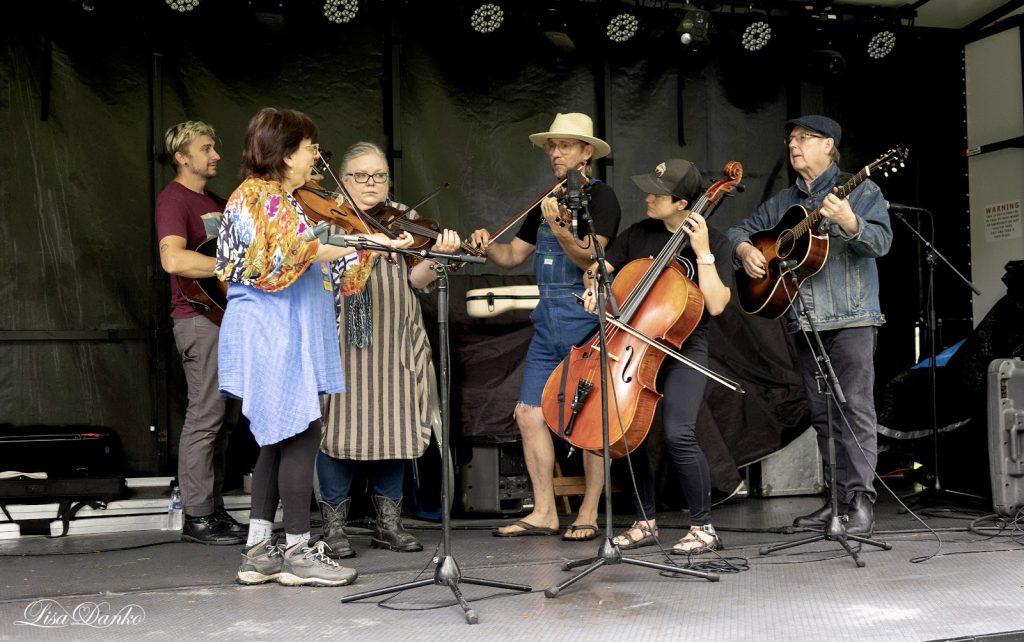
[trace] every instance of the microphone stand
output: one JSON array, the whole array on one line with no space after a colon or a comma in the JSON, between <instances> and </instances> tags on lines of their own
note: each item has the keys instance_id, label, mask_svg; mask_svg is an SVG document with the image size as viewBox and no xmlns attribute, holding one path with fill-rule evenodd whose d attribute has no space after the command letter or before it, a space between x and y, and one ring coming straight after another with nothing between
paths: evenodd
<instances>
[{"instance_id":1,"label":"microphone stand","mask_svg":"<svg viewBox=\"0 0 1024 642\"><path fill-rule=\"evenodd\" d=\"M583 559L562 561L562 571L585 566L583 570L558 585L546 589L544 593L547 598L557 597L561 591L603 566L622 563L635 565L675 574L686 574L716 582L720 579L718 574L694 570L674 565L653 562L625 556L614 542L611 485L611 459L609 446L608 371L608 356L606 336L606 328L608 321L606 314L606 304L610 302L614 318L620 314L610 286L610 276L605 268L604 251L597 237L585 198L578 214L587 225L588 237L594 248L597 259L597 307L600 373L602 384L600 392L602 419L603 457L605 481L604 486L605 521L605 537L595 556Z\"/></svg>"},{"instance_id":2,"label":"microphone stand","mask_svg":"<svg viewBox=\"0 0 1024 642\"><path fill-rule=\"evenodd\" d=\"M937 339L937 322L934 295L934 271L936 258L941 259L976 295L981 295L981 291L961 273L895 208L890 205L890 212L912 232L926 249L925 254L928 275L927 280L927 294L926 313L929 342L929 375L931 411L932 459L932 486L916 495L915 503L920 503L925 497L940 498L946 494L981 499L980 497L966 493L959 493L942 488L940 474L939 435L937 407L937 365L936 361ZM921 208L906 208L911 210L932 214L927 210Z\"/></svg>"},{"instance_id":3,"label":"microphone stand","mask_svg":"<svg viewBox=\"0 0 1024 642\"><path fill-rule=\"evenodd\" d=\"M524 592L532 591L531 586L463 576L451 551L451 530L449 498L452 492L450 475L446 469L450 462L450 457L445 456L444 449L449 449L450 414L449 407L450 380L449 365L448 308L448 283L446 266L439 261L435 261L435 270L438 276L438 312L440 367L439 393L442 422L440 440L442 475L441 497L442 523L442 543L441 554L435 557L436 566L433 578L429 578L358 593L341 598L340 602L345 603L434 584L448 587L464 612L468 624L478 624L479 619L462 594L458 584L463 583ZM351 242L345 239L340 240L348 246L382 252L392 252L425 259L443 259L451 262L484 263L487 258L471 255L442 253L429 250L395 249L368 241Z\"/></svg>"},{"instance_id":4,"label":"microphone stand","mask_svg":"<svg viewBox=\"0 0 1024 642\"><path fill-rule=\"evenodd\" d=\"M839 514L836 475L835 437L833 430L832 407L833 397L841 404L845 404L846 400L830 359L814 323L809 313L799 288L799 282L793 268L789 268L786 272L792 280L796 298L800 305L798 314L810 330L810 334L801 323L802 331L817 365L818 372L816 376L819 392L825 394L828 461L831 474L830 487L830 497L831 513L830 521L821 534L791 542L759 548L759 554L764 555L818 541L837 541L853 559L858 568L866 565L849 544L849 540L871 545L890 551L892 546L887 543L856 535L849 535ZM784 278L779 281L796 310L794 299ZM814 343L810 341L810 336L814 336Z\"/></svg>"}]
</instances>

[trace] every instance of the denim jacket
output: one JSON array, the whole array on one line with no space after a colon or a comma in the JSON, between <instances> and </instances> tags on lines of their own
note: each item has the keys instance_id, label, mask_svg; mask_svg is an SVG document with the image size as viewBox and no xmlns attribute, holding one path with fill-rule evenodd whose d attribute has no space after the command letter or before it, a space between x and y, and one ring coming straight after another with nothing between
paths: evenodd
<instances>
[{"instance_id":1,"label":"denim jacket","mask_svg":"<svg viewBox=\"0 0 1024 642\"><path fill-rule=\"evenodd\" d=\"M879 305L879 280L875 259L888 253L892 240L891 223L884 198L877 184L867 179L850 194L848 201L858 221L858 233L852 236L847 235L838 224L824 219L818 231L828 231L829 247L826 261L820 272L804 281L800 291L812 319L819 330L882 325L885 321ZM778 223L790 206L800 204L810 211L818 207L836 184L840 183L838 166L834 162L808 187L804 180L798 177L796 184L778 193L759 205L752 215L728 231L728 236L734 247L759 231L769 229ZM795 332L801 328L792 305L786 314L788 331ZM733 253L734 263L741 270L742 266Z\"/></svg>"}]
</instances>

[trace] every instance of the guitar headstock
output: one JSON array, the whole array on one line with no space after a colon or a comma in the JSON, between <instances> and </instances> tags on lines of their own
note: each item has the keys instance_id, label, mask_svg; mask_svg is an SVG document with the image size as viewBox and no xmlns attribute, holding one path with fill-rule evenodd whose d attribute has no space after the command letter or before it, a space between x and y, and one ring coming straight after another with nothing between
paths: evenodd
<instances>
[{"instance_id":1,"label":"guitar headstock","mask_svg":"<svg viewBox=\"0 0 1024 642\"><path fill-rule=\"evenodd\" d=\"M902 145L898 145L891 149L867 166L869 173L874 173L881 172L883 176L888 177L890 172L894 174L900 169L905 168L905 161L909 153L906 147Z\"/></svg>"}]
</instances>

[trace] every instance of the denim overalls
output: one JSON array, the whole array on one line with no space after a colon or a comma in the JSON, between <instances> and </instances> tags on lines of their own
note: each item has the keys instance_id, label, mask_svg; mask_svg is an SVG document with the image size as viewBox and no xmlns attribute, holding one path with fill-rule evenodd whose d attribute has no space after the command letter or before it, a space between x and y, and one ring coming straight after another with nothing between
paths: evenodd
<instances>
[{"instance_id":1,"label":"denim overalls","mask_svg":"<svg viewBox=\"0 0 1024 642\"><path fill-rule=\"evenodd\" d=\"M534 334L526 358L519 400L523 404L540 407L543 390L548 378L557 366L568 354L571 347L586 338L597 326L597 317L589 313L578 303L574 295L582 295L584 289L583 274L566 254L546 222L542 219L537 234L537 242L534 258L534 270L539 288L539 304L530 317L534 327Z\"/></svg>"}]
</instances>

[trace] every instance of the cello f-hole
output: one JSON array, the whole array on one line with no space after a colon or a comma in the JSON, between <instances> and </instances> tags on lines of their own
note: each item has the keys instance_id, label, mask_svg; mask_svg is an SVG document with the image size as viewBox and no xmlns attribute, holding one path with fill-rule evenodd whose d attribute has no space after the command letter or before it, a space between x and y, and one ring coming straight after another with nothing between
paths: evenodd
<instances>
[{"instance_id":1,"label":"cello f-hole","mask_svg":"<svg viewBox=\"0 0 1024 642\"><path fill-rule=\"evenodd\" d=\"M623 352L625 360L622 365L621 371L622 375L621 380L624 383L632 383L633 378L625 373L629 372L630 366L634 358L634 353L635 351L633 346L626 346Z\"/></svg>"}]
</instances>

